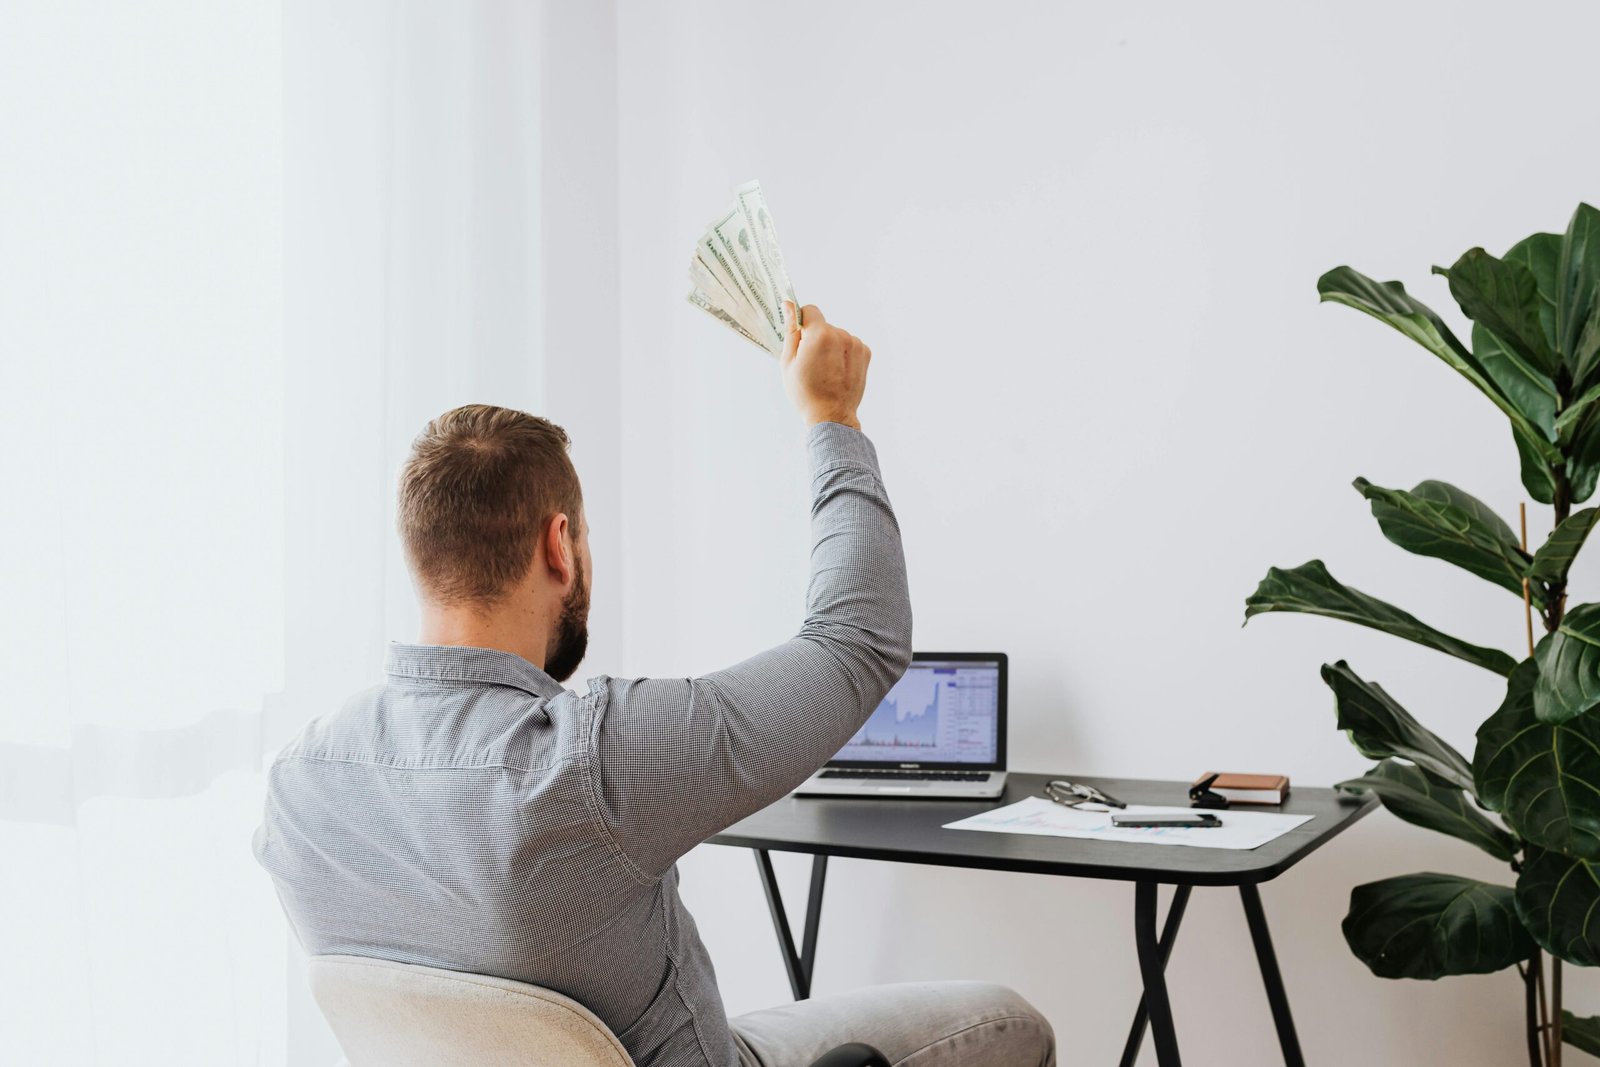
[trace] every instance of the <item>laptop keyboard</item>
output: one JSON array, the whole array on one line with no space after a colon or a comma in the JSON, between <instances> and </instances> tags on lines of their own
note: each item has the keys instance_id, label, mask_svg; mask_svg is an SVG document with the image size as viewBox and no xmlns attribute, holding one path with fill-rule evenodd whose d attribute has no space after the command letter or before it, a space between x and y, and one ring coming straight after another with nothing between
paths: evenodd
<instances>
[{"instance_id":1,"label":"laptop keyboard","mask_svg":"<svg viewBox=\"0 0 1600 1067\"><path fill-rule=\"evenodd\" d=\"M875 779L902 780L925 780L947 782L982 782L988 780L990 772L879 769L864 770L829 769L818 773L818 779L870 780Z\"/></svg>"}]
</instances>

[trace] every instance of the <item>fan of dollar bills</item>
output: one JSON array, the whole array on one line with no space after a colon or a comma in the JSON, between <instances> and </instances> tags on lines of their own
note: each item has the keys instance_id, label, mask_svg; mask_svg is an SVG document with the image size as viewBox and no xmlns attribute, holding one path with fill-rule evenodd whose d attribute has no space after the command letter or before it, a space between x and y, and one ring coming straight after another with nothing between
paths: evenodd
<instances>
[{"instance_id":1,"label":"fan of dollar bills","mask_svg":"<svg viewBox=\"0 0 1600 1067\"><path fill-rule=\"evenodd\" d=\"M713 221L698 242L688 271L693 285L687 300L745 338L776 356L782 353L788 329L784 300L798 304L787 274L773 221L758 181L752 181L736 189L735 204Z\"/></svg>"}]
</instances>

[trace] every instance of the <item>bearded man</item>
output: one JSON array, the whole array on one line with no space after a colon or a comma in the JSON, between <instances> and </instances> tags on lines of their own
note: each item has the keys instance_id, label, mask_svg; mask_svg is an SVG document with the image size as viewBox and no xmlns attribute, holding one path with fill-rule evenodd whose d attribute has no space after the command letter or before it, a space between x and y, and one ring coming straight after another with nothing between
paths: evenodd
<instances>
[{"instance_id":1,"label":"bearded man","mask_svg":"<svg viewBox=\"0 0 1600 1067\"><path fill-rule=\"evenodd\" d=\"M401 479L397 520L423 613L419 643L389 649L386 681L309 726L272 767L265 818L254 845L307 952L364 956L507 978L550 988L583 1003L614 1031L639 1067L801 1067L840 1043L869 1042L896 1064L923 1066L1049 1067L1055 1063L1050 1026L1029 1004L1005 987L966 981L883 986L727 1019L709 956L679 895L676 862L689 849L798 786L855 734L911 660L911 615L899 532L871 445L856 419L872 352L813 308L790 309L791 330L780 364L788 391L809 427L813 547L806 619L794 639L727 669L697 678L593 679L581 691L563 688L585 656L591 565L580 484L561 429L533 415L482 404L455 409L432 421L416 440Z\"/></svg>"}]
</instances>

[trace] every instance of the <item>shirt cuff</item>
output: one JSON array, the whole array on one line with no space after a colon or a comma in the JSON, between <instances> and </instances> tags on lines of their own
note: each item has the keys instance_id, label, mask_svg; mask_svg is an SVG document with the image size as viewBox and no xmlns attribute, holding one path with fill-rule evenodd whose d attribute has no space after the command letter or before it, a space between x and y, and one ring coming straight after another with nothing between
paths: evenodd
<instances>
[{"instance_id":1,"label":"shirt cuff","mask_svg":"<svg viewBox=\"0 0 1600 1067\"><path fill-rule=\"evenodd\" d=\"M853 468L865 470L879 476L878 460L874 445L864 433L840 423L824 422L812 426L808 434L808 445L813 477L834 469Z\"/></svg>"}]
</instances>

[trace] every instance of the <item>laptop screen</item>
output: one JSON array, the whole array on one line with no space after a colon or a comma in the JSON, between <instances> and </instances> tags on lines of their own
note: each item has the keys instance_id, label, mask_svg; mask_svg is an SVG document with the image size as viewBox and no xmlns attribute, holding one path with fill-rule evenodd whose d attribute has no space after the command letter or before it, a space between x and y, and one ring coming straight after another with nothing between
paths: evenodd
<instances>
[{"instance_id":1,"label":"laptop screen","mask_svg":"<svg viewBox=\"0 0 1600 1067\"><path fill-rule=\"evenodd\" d=\"M919 655L853 738L834 756L834 762L904 764L960 764L997 766L1002 758L1003 657L936 659Z\"/></svg>"}]
</instances>

